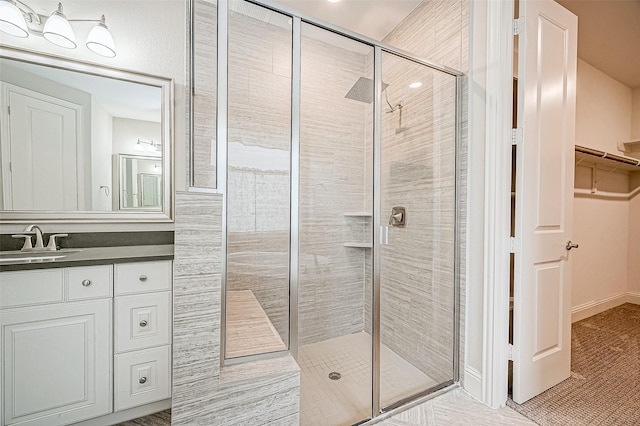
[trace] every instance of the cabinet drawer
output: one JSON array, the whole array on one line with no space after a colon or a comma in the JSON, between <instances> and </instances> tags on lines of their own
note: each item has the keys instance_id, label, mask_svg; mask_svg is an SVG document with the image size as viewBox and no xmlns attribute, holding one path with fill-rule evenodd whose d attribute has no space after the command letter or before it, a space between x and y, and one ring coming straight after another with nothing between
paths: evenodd
<instances>
[{"instance_id":1,"label":"cabinet drawer","mask_svg":"<svg viewBox=\"0 0 640 426\"><path fill-rule=\"evenodd\" d=\"M168 344L171 342L171 292L115 297L115 305L116 324L115 329L116 352L118 353Z\"/></svg>"},{"instance_id":2,"label":"cabinet drawer","mask_svg":"<svg viewBox=\"0 0 640 426\"><path fill-rule=\"evenodd\" d=\"M172 261L156 261L154 262L145 262L122 264L115 265L115 291L116 295L155 291L171 290L172 276Z\"/></svg>"},{"instance_id":3,"label":"cabinet drawer","mask_svg":"<svg viewBox=\"0 0 640 426\"><path fill-rule=\"evenodd\" d=\"M83 267L67 268L67 300L71 301L78 300L98 298L111 297L112 265L100 265L102 266Z\"/></svg>"},{"instance_id":4,"label":"cabinet drawer","mask_svg":"<svg viewBox=\"0 0 640 426\"><path fill-rule=\"evenodd\" d=\"M170 387L171 379L170 369L171 349L170 345L158 348L138 351L125 354L115 355L115 382L114 387L115 393L114 397L115 411L122 410L171 397Z\"/></svg>"},{"instance_id":5,"label":"cabinet drawer","mask_svg":"<svg viewBox=\"0 0 640 426\"><path fill-rule=\"evenodd\" d=\"M47 270L4 272L0 273L0 307L4 308L36 304L62 302L64 299L63 284L64 278L64 269L49 269Z\"/></svg>"}]
</instances>

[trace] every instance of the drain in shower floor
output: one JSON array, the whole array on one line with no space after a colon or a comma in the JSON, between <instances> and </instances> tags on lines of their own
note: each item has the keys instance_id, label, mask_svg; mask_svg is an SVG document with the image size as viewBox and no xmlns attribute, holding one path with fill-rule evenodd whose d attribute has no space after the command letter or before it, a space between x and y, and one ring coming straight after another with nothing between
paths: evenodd
<instances>
[{"instance_id":1,"label":"drain in shower floor","mask_svg":"<svg viewBox=\"0 0 640 426\"><path fill-rule=\"evenodd\" d=\"M332 372L327 376L332 380L340 380L341 378L341 374L337 372Z\"/></svg>"}]
</instances>

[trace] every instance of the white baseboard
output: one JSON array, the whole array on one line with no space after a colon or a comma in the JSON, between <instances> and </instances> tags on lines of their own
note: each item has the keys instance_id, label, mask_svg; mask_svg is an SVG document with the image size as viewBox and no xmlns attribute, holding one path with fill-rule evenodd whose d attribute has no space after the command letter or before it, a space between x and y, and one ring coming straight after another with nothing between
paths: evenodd
<instances>
[{"instance_id":1,"label":"white baseboard","mask_svg":"<svg viewBox=\"0 0 640 426\"><path fill-rule=\"evenodd\" d=\"M634 292L623 292L600 300L588 302L584 304L579 305L572 308L572 323L592 316L623 304L628 303L640 304L640 293Z\"/></svg>"},{"instance_id":2,"label":"white baseboard","mask_svg":"<svg viewBox=\"0 0 640 426\"><path fill-rule=\"evenodd\" d=\"M640 292L628 292L627 295L627 303L631 303L640 305Z\"/></svg>"},{"instance_id":3,"label":"white baseboard","mask_svg":"<svg viewBox=\"0 0 640 426\"><path fill-rule=\"evenodd\" d=\"M464 375L462 384L464 389L470 394L478 400L482 400L482 375L479 371L472 367L466 366L464 370Z\"/></svg>"}]
</instances>

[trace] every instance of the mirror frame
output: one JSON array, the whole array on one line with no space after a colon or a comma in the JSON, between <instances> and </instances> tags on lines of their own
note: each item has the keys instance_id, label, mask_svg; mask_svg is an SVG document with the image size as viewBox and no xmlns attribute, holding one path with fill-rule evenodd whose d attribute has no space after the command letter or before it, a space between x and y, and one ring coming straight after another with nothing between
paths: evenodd
<instances>
[{"instance_id":1,"label":"mirror frame","mask_svg":"<svg viewBox=\"0 0 640 426\"><path fill-rule=\"evenodd\" d=\"M174 172L174 79L73 60L31 51L0 46L0 58L18 61L118 80L157 87L161 89L162 143L162 151L163 185L162 189L163 201L161 209L157 211L90 211L0 210L0 223L77 223L98 222L102 223L145 222L155 223L162 222L173 222L174 210L174 200L173 193L175 177ZM108 164L111 168L111 157Z\"/></svg>"}]
</instances>

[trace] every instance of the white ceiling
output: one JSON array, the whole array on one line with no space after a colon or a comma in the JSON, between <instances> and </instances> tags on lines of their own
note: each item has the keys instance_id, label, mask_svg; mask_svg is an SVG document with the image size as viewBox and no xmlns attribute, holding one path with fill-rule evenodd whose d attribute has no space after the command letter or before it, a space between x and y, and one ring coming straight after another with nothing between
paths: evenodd
<instances>
[{"instance_id":1,"label":"white ceiling","mask_svg":"<svg viewBox=\"0 0 640 426\"><path fill-rule=\"evenodd\" d=\"M634 88L640 87L640 0L555 0L578 16L578 56L590 64L629 87Z\"/></svg>"},{"instance_id":2,"label":"white ceiling","mask_svg":"<svg viewBox=\"0 0 640 426\"><path fill-rule=\"evenodd\" d=\"M277 0L278 3L296 10L307 16L313 17L334 25L338 26L380 41L392 30L416 7L420 4L422 0L342 0L336 3L332 3L326 0Z\"/></svg>"},{"instance_id":3,"label":"white ceiling","mask_svg":"<svg viewBox=\"0 0 640 426\"><path fill-rule=\"evenodd\" d=\"M578 51L579 57L629 87L634 88L640 87L640 0L555 0L578 16L579 20ZM418 0L342 0L336 3L331 3L326 0L277 0L278 3L299 11L304 14L367 36L380 41L411 12L422 1Z\"/></svg>"}]
</instances>

